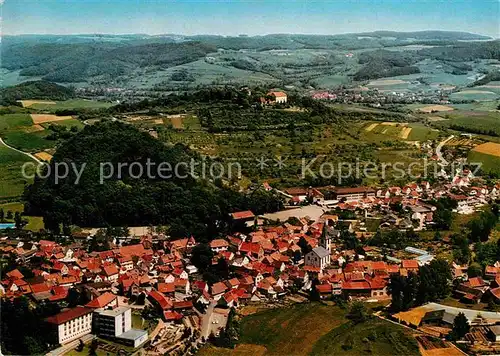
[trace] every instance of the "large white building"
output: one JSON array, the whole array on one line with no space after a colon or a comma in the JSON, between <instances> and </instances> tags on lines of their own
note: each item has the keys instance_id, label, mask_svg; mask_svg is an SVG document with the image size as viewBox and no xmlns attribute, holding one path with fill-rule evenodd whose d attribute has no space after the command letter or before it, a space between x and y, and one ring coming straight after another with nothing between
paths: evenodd
<instances>
[{"instance_id":1,"label":"large white building","mask_svg":"<svg viewBox=\"0 0 500 356\"><path fill-rule=\"evenodd\" d=\"M319 268L321 272L326 266L330 265L331 261L331 248L330 244L331 240L329 236L326 232L327 227L325 224L324 231L320 239L319 246L313 249L313 250L306 254L305 259L305 265Z\"/></svg>"},{"instance_id":2,"label":"large white building","mask_svg":"<svg viewBox=\"0 0 500 356\"><path fill-rule=\"evenodd\" d=\"M91 333L92 329L92 315L93 309L82 307L76 307L62 312L54 316L47 318L46 322L57 330L57 336L59 344L65 344Z\"/></svg>"},{"instance_id":3,"label":"large white building","mask_svg":"<svg viewBox=\"0 0 500 356\"><path fill-rule=\"evenodd\" d=\"M121 307L111 308L101 308L94 310L93 323L94 332L99 336L110 339L116 339L120 342L130 346L137 347L143 343L148 339L148 335L147 331L135 329L132 329L132 324L131 307L122 306Z\"/></svg>"}]
</instances>

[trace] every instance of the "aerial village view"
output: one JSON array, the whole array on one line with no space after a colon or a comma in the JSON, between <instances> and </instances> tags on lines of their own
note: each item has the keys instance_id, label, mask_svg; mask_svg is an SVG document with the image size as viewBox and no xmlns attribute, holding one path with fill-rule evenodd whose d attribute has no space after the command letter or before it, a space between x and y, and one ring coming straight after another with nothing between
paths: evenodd
<instances>
[{"instance_id":1,"label":"aerial village view","mask_svg":"<svg viewBox=\"0 0 500 356\"><path fill-rule=\"evenodd\" d=\"M128 1L2 0L0 115L0 351L4 355L94 356L225 355L500 355L500 4L495 0L441 2L431 0L408 2L390 0L293 2L199 1L138 1L133 8Z\"/></svg>"}]
</instances>

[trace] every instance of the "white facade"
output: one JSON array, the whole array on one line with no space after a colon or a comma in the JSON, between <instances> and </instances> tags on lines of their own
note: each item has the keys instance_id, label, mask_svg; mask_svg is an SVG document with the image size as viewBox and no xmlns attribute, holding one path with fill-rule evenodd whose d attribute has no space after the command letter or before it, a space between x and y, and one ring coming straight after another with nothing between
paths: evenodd
<instances>
[{"instance_id":1,"label":"white facade","mask_svg":"<svg viewBox=\"0 0 500 356\"><path fill-rule=\"evenodd\" d=\"M57 326L58 336L58 340L59 344L64 344L75 340L83 336L91 333L92 327L92 315L91 310L86 314L60 324Z\"/></svg>"},{"instance_id":2,"label":"white facade","mask_svg":"<svg viewBox=\"0 0 500 356\"><path fill-rule=\"evenodd\" d=\"M128 331L132 328L131 312L131 308L125 307L119 307L112 309L106 309L102 308L94 310L94 324L95 332L100 336L112 338L116 337Z\"/></svg>"}]
</instances>

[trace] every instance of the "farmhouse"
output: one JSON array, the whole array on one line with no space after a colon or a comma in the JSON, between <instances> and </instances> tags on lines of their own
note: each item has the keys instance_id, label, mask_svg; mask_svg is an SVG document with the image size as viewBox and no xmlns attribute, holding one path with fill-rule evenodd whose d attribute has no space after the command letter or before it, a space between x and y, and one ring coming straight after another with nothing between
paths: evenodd
<instances>
[{"instance_id":1,"label":"farmhouse","mask_svg":"<svg viewBox=\"0 0 500 356\"><path fill-rule=\"evenodd\" d=\"M272 91L267 94L267 95L273 97L274 97L274 103L286 103L287 101L287 94L281 91Z\"/></svg>"}]
</instances>

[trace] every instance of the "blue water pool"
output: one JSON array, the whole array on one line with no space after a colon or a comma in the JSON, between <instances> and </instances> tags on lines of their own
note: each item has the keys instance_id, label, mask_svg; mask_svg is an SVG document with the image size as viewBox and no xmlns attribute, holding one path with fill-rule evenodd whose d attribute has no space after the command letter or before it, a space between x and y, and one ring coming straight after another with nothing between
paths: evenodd
<instances>
[{"instance_id":1,"label":"blue water pool","mask_svg":"<svg viewBox=\"0 0 500 356\"><path fill-rule=\"evenodd\" d=\"M0 223L0 230L5 229L15 228L15 224L13 223Z\"/></svg>"}]
</instances>

